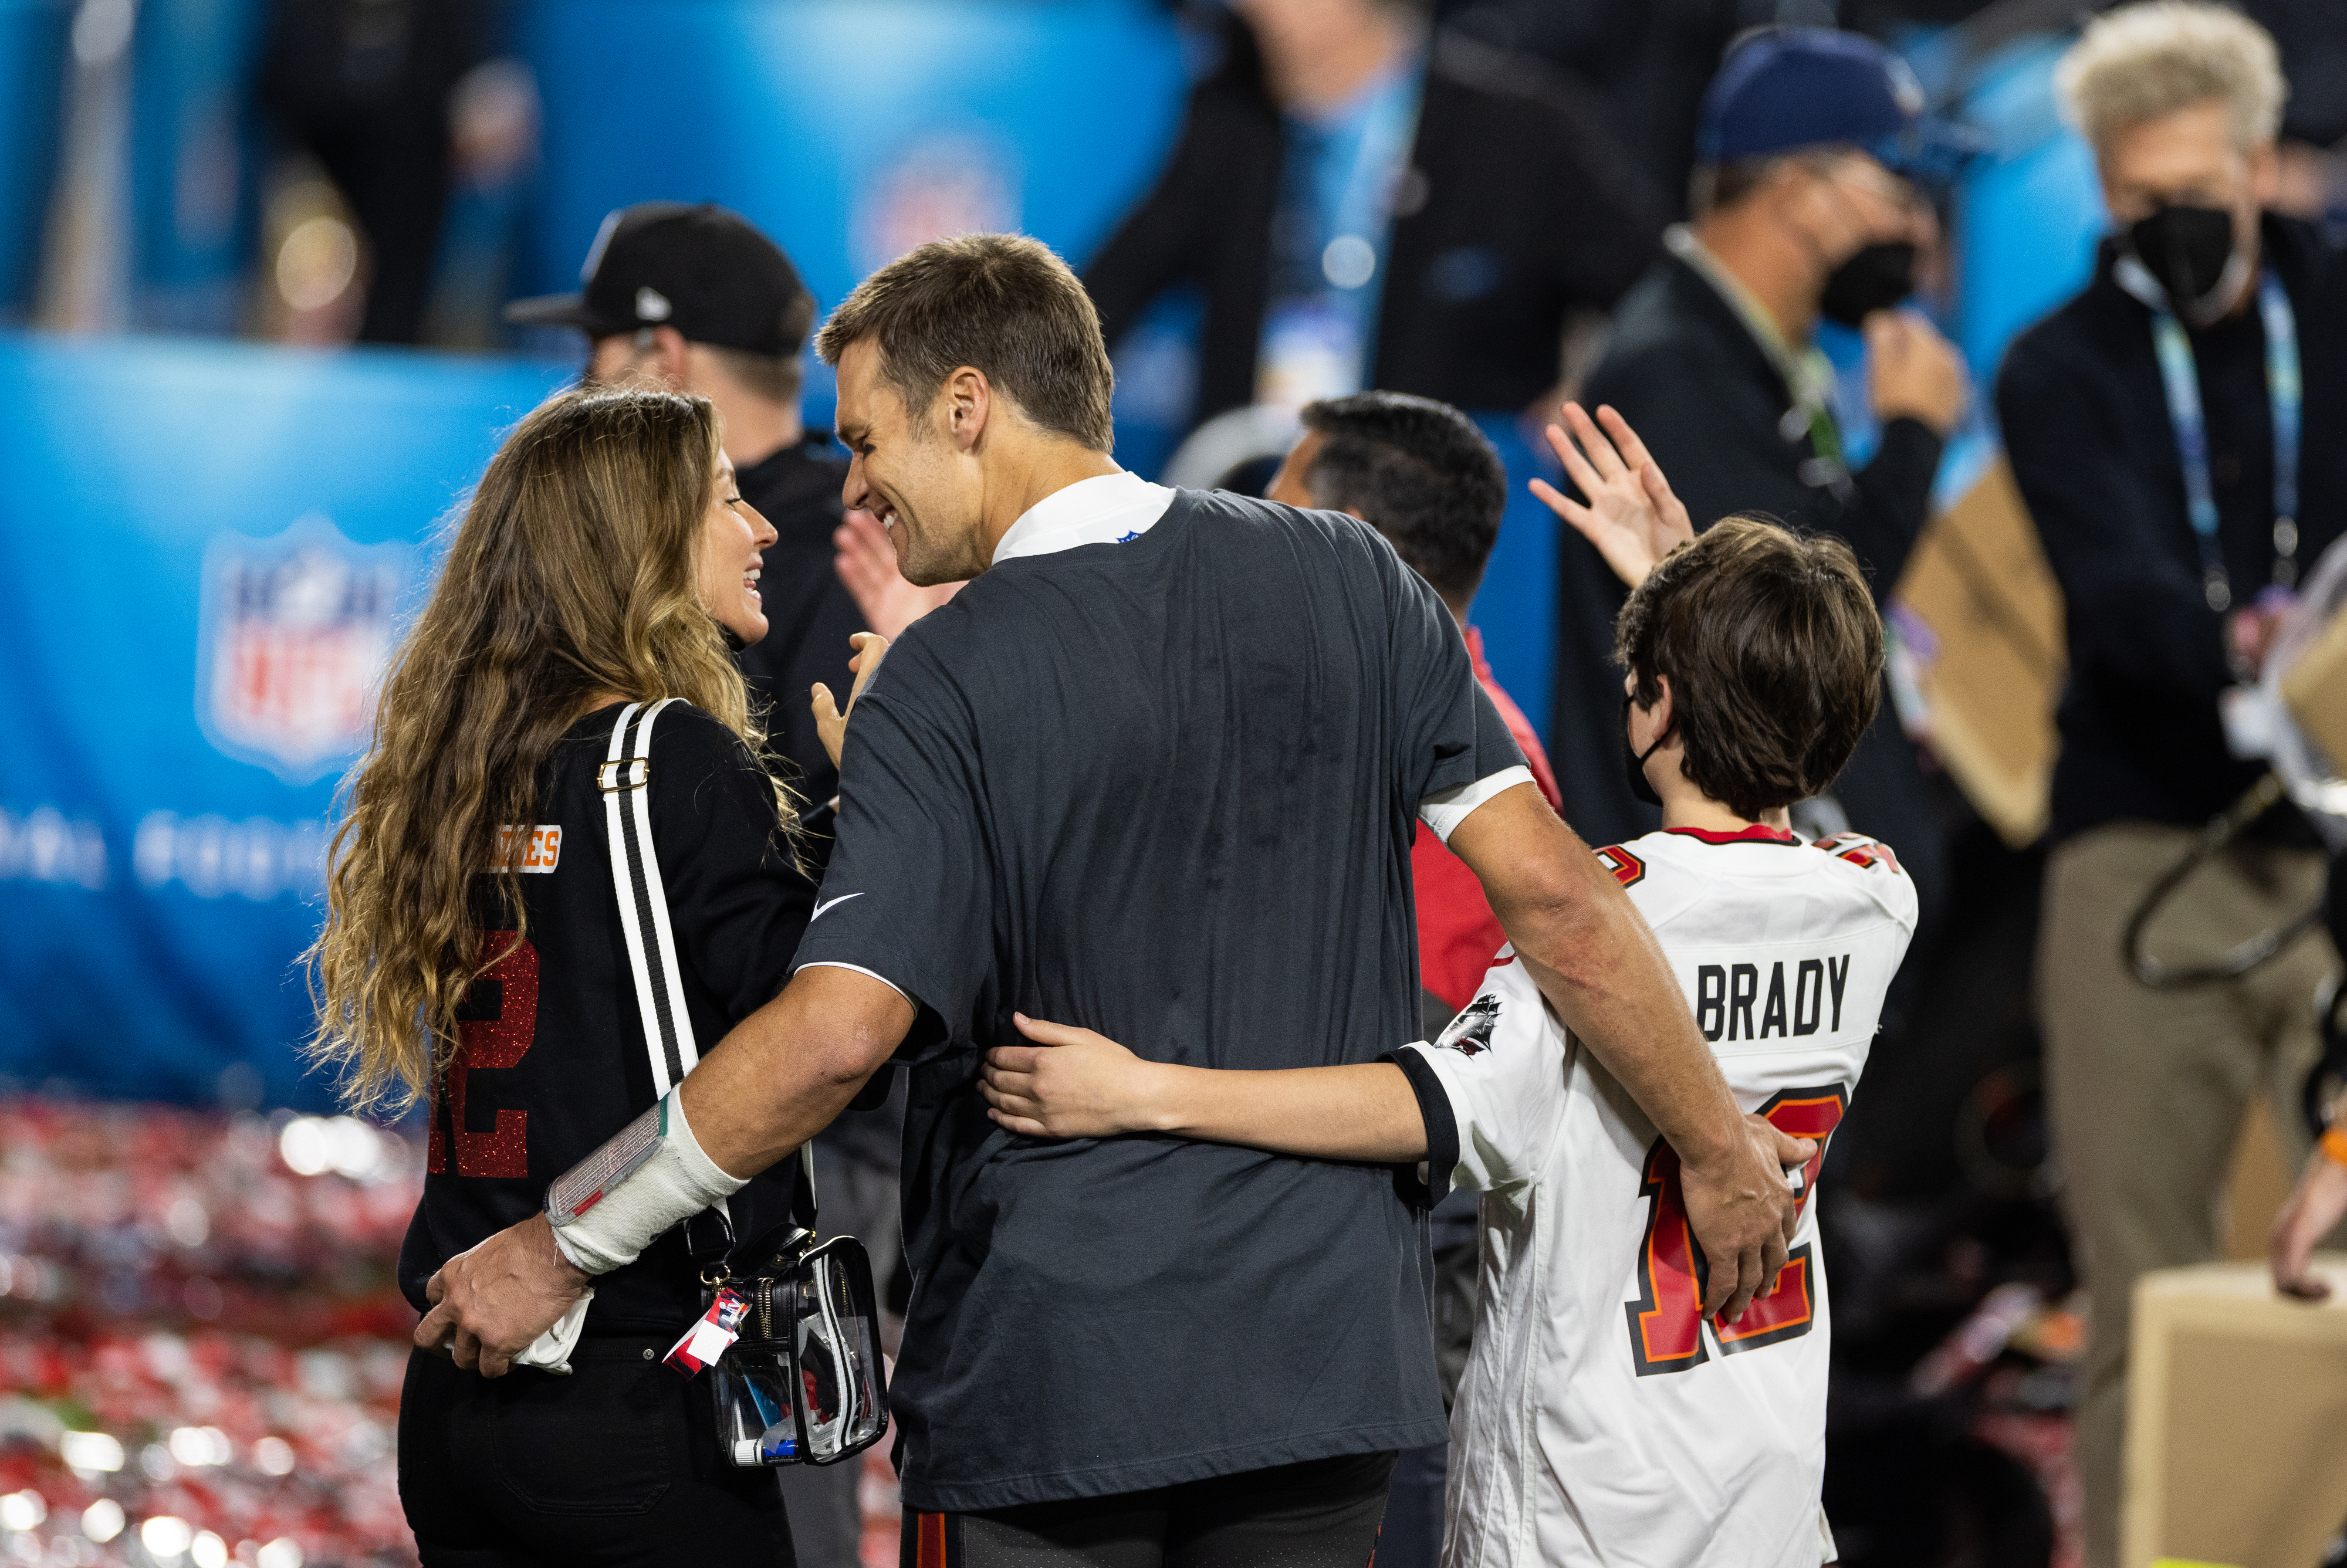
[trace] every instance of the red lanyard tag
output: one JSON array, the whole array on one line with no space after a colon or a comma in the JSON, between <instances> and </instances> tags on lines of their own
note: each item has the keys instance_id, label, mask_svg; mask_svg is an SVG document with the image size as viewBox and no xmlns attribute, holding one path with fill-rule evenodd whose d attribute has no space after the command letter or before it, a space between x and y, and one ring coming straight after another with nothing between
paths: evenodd
<instances>
[{"instance_id":1,"label":"red lanyard tag","mask_svg":"<svg viewBox=\"0 0 2347 1568\"><path fill-rule=\"evenodd\" d=\"M664 1358L664 1363L688 1379L718 1360L739 1337L741 1321L749 1306L745 1298L730 1287L721 1287L705 1315L697 1320Z\"/></svg>"}]
</instances>

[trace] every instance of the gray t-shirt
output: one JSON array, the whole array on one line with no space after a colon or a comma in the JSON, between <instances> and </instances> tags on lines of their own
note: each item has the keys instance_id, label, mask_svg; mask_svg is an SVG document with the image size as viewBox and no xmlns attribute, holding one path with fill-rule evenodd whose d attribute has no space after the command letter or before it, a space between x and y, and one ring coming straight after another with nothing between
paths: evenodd
<instances>
[{"instance_id":1,"label":"gray t-shirt","mask_svg":"<svg viewBox=\"0 0 2347 1568\"><path fill-rule=\"evenodd\" d=\"M1410 845L1420 801L1522 764L1442 604L1374 531L1347 517L1186 490L1137 538L1004 561L906 632L863 698L848 733L838 843L796 964L845 964L885 979L922 1006L902 1057L913 1064L904 1165L905 1239L916 1283L893 1392L908 1505L953 1512L1130 1491L1322 1457L1430 1444L1446 1434L1429 1335L1420 1221L1409 1173L1150 1135L1058 1142L1015 1137L992 1124L972 1084L987 1047L1020 1043L1011 1011L1097 1029L1153 1060L1221 1068L1274 1069L1366 1061L1418 1031Z\"/></svg>"}]
</instances>

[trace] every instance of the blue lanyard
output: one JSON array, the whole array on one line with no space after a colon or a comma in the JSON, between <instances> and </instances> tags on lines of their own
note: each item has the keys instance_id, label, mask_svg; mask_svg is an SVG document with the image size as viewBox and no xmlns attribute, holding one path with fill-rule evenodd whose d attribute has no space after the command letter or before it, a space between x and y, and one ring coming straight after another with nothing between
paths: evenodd
<instances>
[{"instance_id":1,"label":"blue lanyard","mask_svg":"<svg viewBox=\"0 0 2347 1568\"><path fill-rule=\"evenodd\" d=\"M2296 587L2299 531L2296 520L2303 387L2293 313L2286 293L2270 268L2260 272L2259 301L2265 338L2274 462L2273 585L2286 590ZM2205 596L2211 610L2222 613L2233 599L2218 535L2219 519L2209 477L2207 435L2194 355L2185 331L2170 310L2155 306L2153 316L2156 349L2186 485L2189 517L2201 558Z\"/></svg>"}]
</instances>

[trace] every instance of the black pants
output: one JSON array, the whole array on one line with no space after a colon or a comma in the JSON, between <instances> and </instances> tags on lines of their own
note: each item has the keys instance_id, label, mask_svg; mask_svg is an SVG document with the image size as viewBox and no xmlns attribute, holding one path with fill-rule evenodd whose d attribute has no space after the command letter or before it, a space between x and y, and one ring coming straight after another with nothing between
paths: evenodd
<instances>
[{"instance_id":1,"label":"black pants","mask_svg":"<svg viewBox=\"0 0 2347 1568\"><path fill-rule=\"evenodd\" d=\"M1386 1450L1250 1471L1159 1490L966 1513L905 1512L899 1568L1370 1568L1396 1454Z\"/></svg>"},{"instance_id":2,"label":"black pants","mask_svg":"<svg viewBox=\"0 0 2347 1568\"><path fill-rule=\"evenodd\" d=\"M519 1367L500 1379L486 1379L427 1351L413 1352L403 1391L398 1444L400 1495L425 1568L534 1568L538 1563L796 1568L783 1502L772 1471L733 1467L717 1455L706 1376L687 1381L660 1362L666 1348L640 1337L584 1338L573 1353L569 1378Z\"/></svg>"}]
</instances>

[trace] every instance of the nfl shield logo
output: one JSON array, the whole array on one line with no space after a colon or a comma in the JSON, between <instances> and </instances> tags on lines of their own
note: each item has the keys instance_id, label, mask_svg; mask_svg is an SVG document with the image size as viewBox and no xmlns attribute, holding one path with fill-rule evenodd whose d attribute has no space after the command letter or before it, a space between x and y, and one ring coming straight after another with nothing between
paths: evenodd
<instances>
[{"instance_id":1,"label":"nfl shield logo","mask_svg":"<svg viewBox=\"0 0 2347 1568\"><path fill-rule=\"evenodd\" d=\"M198 671L197 716L209 741L228 755L269 768L292 785L312 783L364 748L377 687L392 647L394 611L405 574L405 549L397 544L363 548L344 538L324 517L313 515L270 540L231 534L217 536L205 550Z\"/></svg>"}]
</instances>

